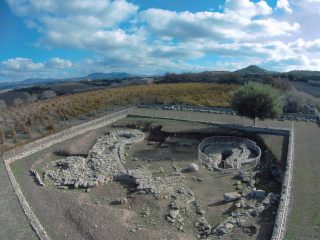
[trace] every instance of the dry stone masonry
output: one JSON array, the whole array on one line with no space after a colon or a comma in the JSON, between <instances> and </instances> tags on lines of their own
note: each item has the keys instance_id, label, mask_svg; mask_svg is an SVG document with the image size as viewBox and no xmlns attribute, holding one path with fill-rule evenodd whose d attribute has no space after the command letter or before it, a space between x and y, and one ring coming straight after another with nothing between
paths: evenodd
<instances>
[{"instance_id":1,"label":"dry stone masonry","mask_svg":"<svg viewBox=\"0 0 320 240\"><path fill-rule=\"evenodd\" d=\"M97 139L95 143L89 152L87 159L79 156L72 156L56 162L50 162L45 168L45 181L58 186L64 186L78 188L85 188L94 187L107 181L112 180L114 175L125 174L126 171L123 165L125 159L123 145L137 143L143 141L144 137L144 133L138 130L118 130L116 131L112 131L106 135Z\"/></svg>"},{"instance_id":2,"label":"dry stone masonry","mask_svg":"<svg viewBox=\"0 0 320 240\"><path fill-rule=\"evenodd\" d=\"M230 213L229 217L219 224L213 231L215 235L220 237L226 235L231 232L236 228L246 229L246 228L254 230L251 234L255 234L257 228L253 225L250 225L250 218L256 218L266 210L270 208L272 204L278 203L280 196L271 192L266 196L265 191L255 188L253 178L257 172L245 172L241 170L234 176L240 180L242 180L237 183L238 187L242 182L247 186L238 188L239 190L235 192L225 193L223 197L225 202L233 202L233 204L236 209Z\"/></svg>"},{"instance_id":3,"label":"dry stone masonry","mask_svg":"<svg viewBox=\"0 0 320 240\"><path fill-rule=\"evenodd\" d=\"M142 110L138 108L130 109L130 115L137 116L141 116L152 117L175 120L182 120L194 122L204 122L213 124L217 126L226 127L233 129L241 130L249 132L287 136L289 137L288 152L285 173L283 177L281 197L280 200L275 223L271 240L280 240L284 239L286 231L287 218L289 210L290 202L290 198L292 186L292 173L294 158L294 131L293 124L291 129L285 128L278 128L260 127L250 126L235 124L228 124L219 122L209 121L201 119L196 120L191 117L180 115L174 111L172 113L166 112L161 113L147 112L147 109ZM146 108L156 109L152 106L146 106L148 107ZM320 121L319 115L316 121ZM179 110L177 109L170 109L172 110ZM185 111L182 108L181 111Z\"/></svg>"},{"instance_id":4,"label":"dry stone masonry","mask_svg":"<svg viewBox=\"0 0 320 240\"><path fill-rule=\"evenodd\" d=\"M151 109L164 110L184 111L191 112L201 112L219 114L232 115L236 115L236 113L233 109L229 108L217 107L204 107L196 106L180 105L158 104L149 105L151 104L147 105L139 105L139 107ZM315 123L320 122L320 115L316 108L312 107L311 106L309 114L297 113L283 113L279 118L279 120L291 120L298 121L313 122Z\"/></svg>"},{"instance_id":5,"label":"dry stone masonry","mask_svg":"<svg viewBox=\"0 0 320 240\"><path fill-rule=\"evenodd\" d=\"M198 157L201 163L210 169L225 172L232 172L235 170L243 168L252 168L256 166L259 162L261 157L261 150L256 144L256 143L248 139L236 137L222 136L217 136L204 139L199 145L198 150Z\"/></svg>"},{"instance_id":6,"label":"dry stone masonry","mask_svg":"<svg viewBox=\"0 0 320 240\"><path fill-rule=\"evenodd\" d=\"M255 127L214 123L216 124L244 130L251 132L256 132L283 135L289 135L289 149L286 170L283 180L282 194L280 198L270 193L265 197L263 192L254 188L254 183L244 178L244 182L251 186L251 192L241 194L241 197L234 201L238 209L230 214L230 216L213 230L206 220L201 205L184 185L180 185L179 175L168 176L168 179L152 176L149 184L135 173L127 171L123 168L123 147L125 143L131 137L117 136L114 138L122 138L123 142L118 145L114 144L114 149L107 149L103 147L102 153L116 154L113 168L106 168L103 163L107 159L95 158L95 150L86 158L74 157L78 159L71 159L66 166L62 161L60 170L65 167L70 168L74 168L74 173L87 164L92 169L90 173L86 172L82 178L87 181L87 186L104 179L104 182L110 172L115 173L119 172L123 176L129 176L136 181L141 190L149 189L148 191L154 192L158 196L163 196L171 193L175 198L168 207L168 221L180 222L185 208L187 206L195 211L199 216L196 222L196 226L200 236L207 236L213 233L221 236L229 232L225 229L231 229L236 226L241 226L248 218L256 216L269 207L273 202L280 201L275 225L272 240L279 240L284 239L291 189L294 141L293 129L259 128ZM127 109L66 130L61 132L39 140L3 154L3 158L9 177L23 209L30 222L40 239L50 239L45 230L33 212L25 198L10 168L10 163L65 140L103 126L122 118L126 117L128 114L144 116L135 109ZM83 179L77 178L77 174L57 174L53 172L58 182L64 186L71 183L75 187L77 180ZM163 189L164 183L168 186L172 186L171 190ZM175 117L168 117L166 112L162 117L165 118L175 119ZM95 160L89 164L88 157L93 157ZM34 172L35 181L38 181L36 172ZM125 204L125 200L120 202ZM183 120L192 120L190 119L180 119ZM159 113L157 117L161 117Z\"/></svg>"},{"instance_id":7,"label":"dry stone masonry","mask_svg":"<svg viewBox=\"0 0 320 240\"><path fill-rule=\"evenodd\" d=\"M3 160L12 185L25 214L38 237L42 240L50 240L50 238L42 225L35 215L28 203L21 190L19 185L16 180L11 170L10 163L21 159L39 151L47 148L53 145L76 136L78 136L89 131L108 125L108 124L123 118L127 116L130 109L126 109L102 117L70 128L49 136L32 142L4 153L2 157Z\"/></svg>"}]
</instances>

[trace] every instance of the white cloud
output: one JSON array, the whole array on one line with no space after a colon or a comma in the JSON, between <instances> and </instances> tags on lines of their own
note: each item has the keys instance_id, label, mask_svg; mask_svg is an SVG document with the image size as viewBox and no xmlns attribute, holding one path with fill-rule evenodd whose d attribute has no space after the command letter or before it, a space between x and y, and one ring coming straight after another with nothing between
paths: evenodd
<instances>
[{"instance_id":1,"label":"white cloud","mask_svg":"<svg viewBox=\"0 0 320 240\"><path fill-rule=\"evenodd\" d=\"M19 57L14 59L10 59L1 62L1 66L2 66L4 70L9 71L35 71L43 68L45 64L41 63L36 63L31 60L33 59L23 58L19 58Z\"/></svg>"},{"instance_id":2,"label":"white cloud","mask_svg":"<svg viewBox=\"0 0 320 240\"><path fill-rule=\"evenodd\" d=\"M57 74L62 69L75 71L79 70L78 75L95 71L125 71L133 73L159 73L168 71L197 70L208 70L208 66L214 68L232 68L251 63L271 65L284 69L286 64L296 67L314 68L319 66L315 52L319 50L320 41L316 38L307 40L296 36L306 31L305 16L311 21L310 12L315 13L312 7L320 1L308 0L308 4L298 0L278 0L274 10L266 1L240 0L227 0L221 11L179 12L153 8L140 11L138 6L126 0L75 0L71 1L59 0L7 0L11 9L18 15L24 18L28 26L37 30L42 35L36 44L40 47L82 49L93 53L91 59L74 62L58 58L54 58L44 62L37 63L29 59L11 59L1 63L0 74L11 74L15 71L45 74ZM215 55L219 57L216 63L203 66L187 63L192 59L198 59L209 55ZM302 9L301 18L297 18L299 8ZM285 11L275 11L281 8Z\"/></svg>"},{"instance_id":3,"label":"white cloud","mask_svg":"<svg viewBox=\"0 0 320 240\"><path fill-rule=\"evenodd\" d=\"M264 0L254 3L248 0L227 0L224 12L199 12L195 13L187 12L177 12L159 9L149 9L140 13L141 19L147 22L149 31L153 32L162 37L176 38L183 41L187 41L195 39L214 39L218 41L235 40L252 40L267 36L272 37L289 35L295 32L299 29L299 24L295 22L291 23L270 17L268 16L272 13L272 9ZM254 18L258 16L260 18Z\"/></svg>"},{"instance_id":4,"label":"white cloud","mask_svg":"<svg viewBox=\"0 0 320 240\"><path fill-rule=\"evenodd\" d=\"M59 58L51 58L51 60L50 58L46 64L47 67L50 68L56 68L60 69L69 68L72 66L72 62L71 61Z\"/></svg>"},{"instance_id":5,"label":"white cloud","mask_svg":"<svg viewBox=\"0 0 320 240\"><path fill-rule=\"evenodd\" d=\"M126 33L120 29L117 29L120 24L135 14L139 8L135 5L124 0L75 0L71 1L59 0L41 0L43 1L33 0L24 1L18 0L6 0L15 13L25 18L29 27L35 28L43 34L39 45L50 46L82 47L86 48L86 42L90 42L94 38L101 39L102 34L108 37L109 42L114 40L118 41Z\"/></svg>"},{"instance_id":6,"label":"white cloud","mask_svg":"<svg viewBox=\"0 0 320 240\"><path fill-rule=\"evenodd\" d=\"M292 9L291 8L288 0L278 0L276 6L276 8L281 9L282 9L287 12L290 13L292 13Z\"/></svg>"},{"instance_id":7,"label":"white cloud","mask_svg":"<svg viewBox=\"0 0 320 240\"><path fill-rule=\"evenodd\" d=\"M0 62L0 77L5 77L6 80L13 81L23 80L24 79L34 77L62 77L68 73L61 71L65 69L70 69L72 65L71 61L59 58L52 58L47 61L41 62L34 62L32 59L26 58L17 57Z\"/></svg>"},{"instance_id":8,"label":"white cloud","mask_svg":"<svg viewBox=\"0 0 320 240\"><path fill-rule=\"evenodd\" d=\"M273 12L272 8L268 5L266 1L261 0L256 3L252 2L249 0L226 0L225 9L227 13L230 13L240 15L238 16L249 18L254 17L260 15L269 15Z\"/></svg>"}]
</instances>

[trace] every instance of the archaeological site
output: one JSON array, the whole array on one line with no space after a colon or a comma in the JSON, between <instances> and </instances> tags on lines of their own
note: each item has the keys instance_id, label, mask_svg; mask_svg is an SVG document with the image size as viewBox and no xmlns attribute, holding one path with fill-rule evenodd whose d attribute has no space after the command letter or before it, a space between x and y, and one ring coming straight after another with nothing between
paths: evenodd
<instances>
[{"instance_id":1,"label":"archaeological site","mask_svg":"<svg viewBox=\"0 0 320 240\"><path fill-rule=\"evenodd\" d=\"M115 114L107 119L100 120L48 137L33 144L31 149L17 149L6 155L8 166L12 179L16 184L19 199L24 206L31 223L41 239L262 239L277 239L276 221L280 222L281 190L286 177L285 171L288 155L289 136L285 129L276 130L250 127L238 127L210 122L181 119L175 117L143 116L140 111L132 109L124 113Z\"/></svg>"}]
</instances>

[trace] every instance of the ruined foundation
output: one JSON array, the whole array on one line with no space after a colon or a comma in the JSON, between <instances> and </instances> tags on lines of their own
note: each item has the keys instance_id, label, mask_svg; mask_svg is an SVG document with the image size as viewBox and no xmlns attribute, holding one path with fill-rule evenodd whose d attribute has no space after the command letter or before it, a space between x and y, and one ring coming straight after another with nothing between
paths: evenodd
<instances>
[{"instance_id":1,"label":"ruined foundation","mask_svg":"<svg viewBox=\"0 0 320 240\"><path fill-rule=\"evenodd\" d=\"M198 150L198 157L201 163L211 170L216 170L221 172L230 173L234 172L236 170L253 168L259 164L261 156L261 150L256 144L256 143L248 139L238 137L222 136L215 136L204 139L199 145Z\"/></svg>"}]
</instances>

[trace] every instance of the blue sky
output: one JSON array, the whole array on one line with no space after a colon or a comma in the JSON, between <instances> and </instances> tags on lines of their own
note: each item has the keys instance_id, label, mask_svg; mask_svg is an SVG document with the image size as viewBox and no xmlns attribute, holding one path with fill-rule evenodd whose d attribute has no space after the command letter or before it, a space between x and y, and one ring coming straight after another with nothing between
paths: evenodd
<instances>
[{"instance_id":1,"label":"blue sky","mask_svg":"<svg viewBox=\"0 0 320 240\"><path fill-rule=\"evenodd\" d=\"M254 64L273 70L282 71L297 69L320 70L320 31L316 31L320 16L320 0L198 0L69 0L2 0L0 6L0 81L18 81L28 78L48 77L61 78L85 75L92 72L108 72L123 71L134 74L161 74L167 72L192 72L210 70L233 70Z\"/></svg>"}]
</instances>

